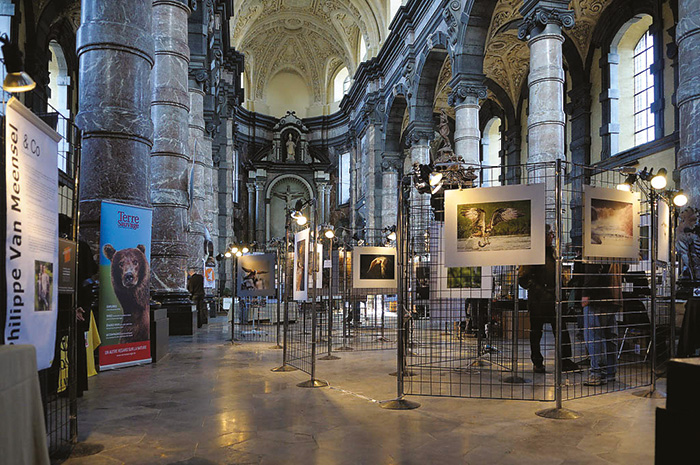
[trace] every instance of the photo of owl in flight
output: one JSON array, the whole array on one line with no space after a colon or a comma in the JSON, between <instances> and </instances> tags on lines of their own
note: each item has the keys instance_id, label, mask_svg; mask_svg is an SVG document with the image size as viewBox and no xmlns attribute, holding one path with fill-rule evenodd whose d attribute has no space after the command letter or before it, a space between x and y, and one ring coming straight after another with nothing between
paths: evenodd
<instances>
[{"instance_id":1,"label":"photo of owl in flight","mask_svg":"<svg viewBox=\"0 0 700 465\"><path fill-rule=\"evenodd\" d=\"M486 215L484 209L473 207L465 210L461 212L462 216L471 221L472 227L469 237L479 237L478 243L479 247L485 247L490 244L490 237L493 231L494 227L501 223L507 222L524 216L524 214L515 208L509 207L496 209L491 216L490 220L486 223Z\"/></svg>"}]
</instances>

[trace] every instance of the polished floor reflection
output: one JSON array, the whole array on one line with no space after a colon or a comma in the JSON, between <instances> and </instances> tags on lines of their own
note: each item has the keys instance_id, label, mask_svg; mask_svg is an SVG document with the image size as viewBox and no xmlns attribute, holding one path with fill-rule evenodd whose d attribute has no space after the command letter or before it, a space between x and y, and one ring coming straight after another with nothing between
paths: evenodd
<instances>
[{"instance_id":1,"label":"polished floor reflection","mask_svg":"<svg viewBox=\"0 0 700 465\"><path fill-rule=\"evenodd\" d=\"M423 405L412 411L381 410L376 402L396 396L396 379L387 374L396 370L393 351L339 353L341 360L318 362L318 377L329 380L331 388L303 389L295 385L309 378L302 372L274 373L269 370L281 363L281 351L270 349L271 343L248 343L232 346L224 318L218 317L194 336L171 337L171 353L157 364L104 372L90 380L90 389L79 402L79 439L81 444L64 464L180 464L199 465L222 464L411 464L649 464L653 463L655 407L665 405L665 400L645 399L623 392L566 402L565 406L583 414L582 419L567 421L540 418L533 413L552 404L537 402L447 398L410 397ZM99 454L78 456L98 449Z\"/></svg>"}]
</instances>

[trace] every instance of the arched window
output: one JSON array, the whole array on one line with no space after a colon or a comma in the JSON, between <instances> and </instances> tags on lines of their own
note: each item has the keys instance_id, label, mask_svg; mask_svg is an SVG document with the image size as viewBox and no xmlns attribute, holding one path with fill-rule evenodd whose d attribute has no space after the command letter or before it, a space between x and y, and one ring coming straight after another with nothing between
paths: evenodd
<instances>
[{"instance_id":1,"label":"arched window","mask_svg":"<svg viewBox=\"0 0 700 465\"><path fill-rule=\"evenodd\" d=\"M71 118L69 99L69 95L70 77L67 64L63 50L59 44L55 41L49 42L49 49L51 56L49 64L49 85L50 95L48 101L50 106L49 111L59 113L56 131L62 136L58 149L58 167L63 171L67 173L71 172L68 140L68 122Z\"/></svg>"},{"instance_id":2,"label":"arched window","mask_svg":"<svg viewBox=\"0 0 700 465\"><path fill-rule=\"evenodd\" d=\"M634 51L634 123L635 145L641 145L655 139L655 118L651 108L654 101L654 76L652 73L652 66L654 62L654 41L653 36L648 29L636 45Z\"/></svg>"},{"instance_id":3,"label":"arched window","mask_svg":"<svg viewBox=\"0 0 700 465\"><path fill-rule=\"evenodd\" d=\"M658 51L652 25L654 19L648 15L638 15L625 23L611 39L608 53L603 52L602 93L600 97L603 113L602 130L604 158L626 151L654 140L660 131L662 123L662 109L655 104L660 88L662 71L655 66L655 57Z\"/></svg>"},{"instance_id":4,"label":"arched window","mask_svg":"<svg viewBox=\"0 0 700 465\"><path fill-rule=\"evenodd\" d=\"M337 73L334 79L333 84L333 100L336 102L341 101L343 97L349 90L351 79L347 67L344 67Z\"/></svg>"},{"instance_id":5,"label":"arched window","mask_svg":"<svg viewBox=\"0 0 700 465\"><path fill-rule=\"evenodd\" d=\"M368 57L368 48L363 34L361 32L360 35L360 43L358 53L359 51L359 61L361 62L365 61Z\"/></svg>"},{"instance_id":6,"label":"arched window","mask_svg":"<svg viewBox=\"0 0 700 465\"><path fill-rule=\"evenodd\" d=\"M493 117L485 126L482 141L482 166L487 167L498 167L502 165L500 156L501 148L501 119L497 117ZM501 173L500 169L494 168L489 168L484 174L484 178L481 185L485 187L490 186L497 186L501 185L500 181L498 177Z\"/></svg>"},{"instance_id":7,"label":"arched window","mask_svg":"<svg viewBox=\"0 0 700 465\"><path fill-rule=\"evenodd\" d=\"M403 2L402 0L389 0L389 10L388 23L390 23L391 22L398 11L398 9L402 6Z\"/></svg>"}]
</instances>

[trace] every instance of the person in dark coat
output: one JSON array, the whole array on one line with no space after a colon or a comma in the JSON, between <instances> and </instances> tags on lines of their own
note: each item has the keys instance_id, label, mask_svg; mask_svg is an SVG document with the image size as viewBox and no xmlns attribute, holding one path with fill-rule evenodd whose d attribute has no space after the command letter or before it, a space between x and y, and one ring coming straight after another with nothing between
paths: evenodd
<instances>
[{"instance_id":1,"label":"person in dark coat","mask_svg":"<svg viewBox=\"0 0 700 465\"><path fill-rule=\"evenodd\" d=\"M543 333L544 324L549 323L556 335L556 310L555 287L556 261L554 249L551 245L555 235L548 224L546 230L547 240L546 238L545 265L529 265L520 267L518 281L520 286L528 290L528 306L530 322L530 337L531 359L534 366L533 370L537 373L545 373L544 358L541 352L540 344ZM578 365L571 360L572 353L569 333L564 325L562 329L562 371L575 371L579 369Z\"/></svg>"},{"instance_id":2,"label":"person in dark coat","mask_svg":"<svg viewBox=\"0 0 700 465\"><path fill-rule=\"evenodd\" d=\"M77 349L77 360L78 374L77 395L80 397L84 391L88 389L87 374L87 361L86 340L85 335L89 330L90 318L91 312L96 311L98 303L98 290L99 284L97 280L98 267L89 244L85 240L81 239L78 245L78 268L77 272L78 280L77 305L76 311L78 344Z\"/></svg>"},{"instance_id":3,"label":"person in dark coat","mask_svg":"<svg viewBox=\"0 0 700 465\"><path fill-rule=\"evenodd\" d=\"M187 288L191 299L195 304L197 309L197 327L201 328L203 324L207 323L207 317L206 308L204 300L205 295L204 292L204 278L202 274L198 273L196 268L192 267L188 272L189 276L187 284Z\"/></svg>"}]
</instances>

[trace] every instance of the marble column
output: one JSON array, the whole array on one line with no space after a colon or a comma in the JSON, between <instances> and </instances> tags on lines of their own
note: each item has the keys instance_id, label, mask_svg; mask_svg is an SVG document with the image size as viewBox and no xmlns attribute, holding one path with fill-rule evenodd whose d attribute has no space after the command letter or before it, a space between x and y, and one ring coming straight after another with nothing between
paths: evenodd
<instances>
[{"instance_id":1,"label":"marble column","mask_svg":"<svg viewBox=\"0 0 700 465\"><path fill-rule=\"evenodd\" d=\"M319 224L323 224L326 223L326 209L326 197L325 192L327 187L327 183L323 182L317 182L316 184L318 195L318 204L317 202L319 214L318 217Z\"/></svg>"},{"instance_id":2,"label":"marble column","mask_svg":"<svg viewBox=\"0 0 700 465\"><path fill-rule=\"evenodd\" d=\"M591 143L590 130L591 98L590 93L591 85L583 85L569 92L570 102L566 107L567 112L570 116L571 124L571 139L570 148L572 161L575 165L571 166L571 179L573 192L583 192L586 174L583 166L590 166L590 147ZM572 224L570 234L574 246L581 246L583 235L583 197L578 195L572 195L569 204L572 214Z\"/></svg>"},{"instance_id":3,"label":"marble column","mask_svg":"<svg viewBox=\"0 0 700 465\"><path fill-rule=\"evenodd\" d=\"M385 228L397 225L398 205L398 193L399 173L402 172L403 164L399 154L385 153L382 163L382 187L383 191L381 212L382 212L380 228Z\"/></svg>"},{"instance_id":4,"label":"marble column","mask_svg":"<svg viewBox=\"0 0 700 465\"><path fill-rule=\"evenodd\" d=\"M192 159L190 163L191 177L190 191L192 195L189 213L188 242L188 266L200 267L203 263L204 255L205 220L206 216L206 194L204 186L204 182L206 175L206 158L211 156L206 150L204 139L205 129L203 115L203 103L204 93L198 84L191 81L188 88L190 103L188 149Z\"/></svg>"},{"instance_id":5,"label":"marble column","mask_svg":"<svg viewBox=\"0 0 700 465\"><path fill-rule=\"evenodd\" d=\"M431 123L410 123L408 129L406 141L410 144L410 155L412 164L430 164L430 142L434 135L434 130ZM411 205L413 217L411 221L411 227L412 231L427 231L431 214L431 193L421 194L414 189L411 195ZM417 235L411 239L415 241L414 250L418 253L427 252L425 247L426 243L423 237Z\"/></svg>"},{"instance_id":6,"label":"marble column","mask_svg":"<svg viewBox=\"0 0 700 465\"><path fill-rule=\"evenodd\" d=\"M255 230L256 232L255 239L261 247L266 243L266 231L265 224L266 226L265 207L265 196L264 192L265 184L265 180L255 182L255 204L256 208L255 223Z\"/></svg>"},{"instance_id":7,"label":"marble column","mask_svg":"<svg viewBox=\"0 0 700 465\"><path fill-rule=\"evenodd\" d=\"M453 90L448 99L450 105L455 107L455 130L454 139L455 145L454 150L456 156L462 157L467 165L478 167L480 166L479 148L481 140L481 135L479 125L479 111L480 109L479 100L487 97L486 87L478 84L459 83L453 86Z\"/></svg>"},{"instance_id":8,"label":"marble column","mask_svg":"<svg viewBox=\"0 0 700 465\"><path fill-rule=\"evenodd\" d=\"M213 139L210 131L206 131L203 141L204 155L203 159L204 163L203 171L204 209L204 224L214 244L214 256L217 253L216 248L218 245L218 212L215 193L216 192L215 185L218 178L214 164L213 156Z\"/></svg>"},{"instance_id":9,"label":"marble column","mask_svg":"<svg viewBox=\"0 0 700 465\"><path fill-rule=\"evenodd\" d=\"M249 243L255 240L256 217L255 190L255 183L253 182L246 183L248 198L248 235L247 239Z\"/></svg>"},{"instance_id":10,"label":"marble column","mask_svg":"<svg viewBox=\"0 0 700 465\"><path fill-rule=\"evenodd\" d=\"M562 26L572 27L574 22L574 12L565 9L569 2L552 0L542 1L526 1L520 11L525 18L519 30L519 38L528 40L530 51L530 70L528 78L529 92L528 136L528 173L530 183L546 183L547 222L553 222L555 200L554 177L554 164L531 166L539 163L552 162L565 159L564 75L562 45L564 41Z\"/></svg>"},{"instance_id":11,"label":"marble column","mask_svg":"<svg viewBox=\"0 0 700 465\"><path fill-rule=\"evenodd\" d=\"M685 192L689 199L689 206L700 209L700 148L700 4L695 0L679 0L679 22L676 29L679 60L679 84L677 92L677 104L679 112L680 147L678 153L678 169L680 173L680 186Z\"/></svg>"},{"instance_id":12,"label":"marble column","mask_svg":"<svg viewBox=\"0 0 700 465\"><path fill-rule=\"evenodd\" d=\"M152 93L151 114L154 126L153 145L151 152L151 200L153 207L153 223L151 259L152 287L156 292L186 292L186 272L188 255L186 226L188 222L188 190L189 158L187 144L189 136L189 107L188 80L189 48L187 42L188 17L191 12L186 1L166 0L153 0L153 35L155 42L155 62L152 75Z\"/></svg>"},{"instance_id":13,"label":"marble column","mask_svg":"<svg viewBox=\"0 0 700 465\"><path fill-rule=\"evenodd\" d=\"M81 12L81 25L77 34L77 53L79 60L80 89L79 94L80 108L75 122L82 130L82 155L80 201L82 234L91 244L95 253L99 242L100 214L101 200L112 200L136 206L150 206L150 153L152 138L150 76L153 63L152 0L92 0L83 2Z\"/></svg>"}]
</instances>

